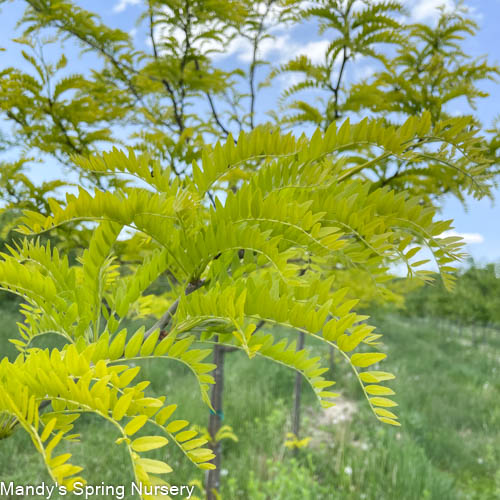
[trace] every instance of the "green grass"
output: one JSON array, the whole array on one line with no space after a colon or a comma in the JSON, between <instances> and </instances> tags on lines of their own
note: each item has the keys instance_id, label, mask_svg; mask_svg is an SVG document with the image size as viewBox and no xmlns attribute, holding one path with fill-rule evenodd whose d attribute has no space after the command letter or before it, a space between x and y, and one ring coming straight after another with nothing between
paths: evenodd
<instances>
[{"instance_id":1,"label":"green grass","mask_svg":"<svg viewBox=\"0 0 500 500\"><path fill-rule=\"evenodd\" d=\"M223 500L375 500L466 499L489 500L500 497L500 419L498 370L500 365L500 347L493 334L477 336L475 332L436 325L432 322L409 320L396 316L386 316L373 320L384 337L388 359L382 367L397 374L395 384L402 427L395 428L380 424L370 413L353 376L339 359L334 368L334 378L344 401L350 402L355 411L349 419L335 423L325 415L306 386L303 395L304 417L303 436L312 436L311 444L295 457L283 444L290 427L290 413L294 373L263 360L248 360L241 352L227 355L224 422L232 426L240 442L224 441L223 470ZM87 478L94 484L129 484L131 476L130 464L123 448L114 444L115 430L89 415L82 417L78 430L82 435L82 443L66 446L74 455L72 461L85 466ZM209 411L196 398L197 386L190 373L181 366L153 360L142 363L142 377L152 381L152 391L180 404L176 414L200 426L206 426ZM42 461L23 432L16 432L12 437L0 443L0 480L34 484L49 480ZM203 475L189 464L173 446L168 446L168 461L176 471L168 478L172 484L183 484L193 478L203 482ZM13 334L18 319L13 303L3 303L0 315L0 347L2 354L13 358L15 351L4 340Z\"/></svg>"}]
</instances>

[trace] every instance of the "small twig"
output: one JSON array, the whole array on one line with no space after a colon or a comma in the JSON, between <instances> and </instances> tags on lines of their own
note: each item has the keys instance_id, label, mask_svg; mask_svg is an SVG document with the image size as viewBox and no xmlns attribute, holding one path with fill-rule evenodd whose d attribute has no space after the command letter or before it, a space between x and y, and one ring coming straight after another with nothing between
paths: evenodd
<instances>
[{"instance_id":1,"label":"small twig","mask_svg":"<svg viewBox=\"0 0 500 500\"><path fill-rule=\"evenodd\" d=\"M335 119L340 118L339 103L339 95L342 77L344 72L345 66L348 59L347 52L347 48L345 45L343 48L343 57L336 85L334 89L334 105Z\"/></svg>"},{"instance_id":2,"label":"small twig","mask_svg":"<svg viewBox=\"0 0 500 500\"><path fill-rule=\"evenodd\" d=\"M207 194L213 207L216 208L215 198L214 197L210 190L209 191L208 189Z\"/></svg>"},{"instance_id":3,"label":"small twig","mask_svg":"<svg viewBox=\"0 0 500 500\"><path fill-rule=\"evenodd\" d=\"M157 322L148 330L146 332L144 336L144 340L145 340L154 333L157 329L164 330L169 324L173 316L177 310L179 304L180 298L178 298L169 308ZM205 280L200 280L193 282L189 283L185 290L184 294L187 295L199 289L205 284Z\"/></svg>"}]
</instances>

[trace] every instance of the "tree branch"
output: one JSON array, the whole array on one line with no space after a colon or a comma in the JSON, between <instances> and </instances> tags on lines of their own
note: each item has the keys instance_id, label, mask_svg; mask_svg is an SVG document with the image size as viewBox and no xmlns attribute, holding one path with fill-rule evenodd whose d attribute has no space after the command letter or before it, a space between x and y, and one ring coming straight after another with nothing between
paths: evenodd
<instances>
[{"instance_id":1,"label":"tree branch","mask_svg":"<svg viewBox=\"0 0 500 500\"><path fill-rule=\"evenodd\" d=\"M347 48L344 44L343 51L343 58L336 85L334 89L333 88L334 94L334 107L335 119L340 118L339 105L339 95L341 82L345 67L348 57L347 52Z\"/></svg>"},{"instance_id":2,"label":"tree branch","mask_svg":"<svg viewBox=\"0 0 500 500\"><path fill-rule=\"evenodd\" d=\"M214 120L226 137L229 135L229 131L226 128L222 123L215 108L215 104L214 103L211 95L209 91L205 91L205 94L209 102ZM196 65L198 70L198 65L196 60Z\"/></svg>"},{"instance_id":3,"label":"tree branch","mask_svg":"<svg viewBox=\"0 0 500 500\"><path fill-rule=\"evenodd\" d=\"M175 121L177 124L181 133L184 129L184 125L182 117L179 111L177 102L172 88L168 81L164 78L161 78L161 82L167 91L170 97L173 107ZM154 20L152 8L149 2L149 34L152 45L153 51L155 61L158 61L159 56L157 48L156 41L154 37Z\"/></svg>"},{"instance_id":4,"label":"tree branch","mask_svg":"<svg viewBox=\"0 0 500 500\"><path fill-rule=\"evenodd\" d=\"M178 298L169 308L157 322L148 330L146 332L144 336L144 340L145 340L154 333L157 329L164 330L169 324L172 318L176 312L179 304L180 298ZM185 290L184 294L188 295L202 287L206 283L205 280L200 280L193 282L189 283Z\"/></svg>"},{"instance_id":5,"label":"tree branch","mask_svg":"<svg viewBox=\"0 0 500 500\"><path fill-rule=\"evenodd\" d=\"M269 0L267 4L265 12L262 14L258 28L257 32L253 40L253 50L252 61L250 67L249 81L250 91L250 125L251 129L254 129L254 122L255 102L256 98L255 83L255 72L257 65L257 52L260 39L264 26L264 21L268 14L271 5L274 0Z\"/></svg>"}]
</instances>

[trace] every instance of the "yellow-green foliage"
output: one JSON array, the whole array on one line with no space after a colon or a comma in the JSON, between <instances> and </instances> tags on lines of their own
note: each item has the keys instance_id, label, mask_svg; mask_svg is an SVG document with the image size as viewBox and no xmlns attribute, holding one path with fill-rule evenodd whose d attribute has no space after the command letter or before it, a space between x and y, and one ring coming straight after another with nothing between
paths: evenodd
<instances>
[{"instance_id":1,"label":"yellow-green foliage","mask_svg":"<svg viewBox=\"0 0 500 500\"><path fill-rule=\"evenodd\" d=\"M61 350L31 350L22 354L11 364L5 357L0 364L0 411L13 416L30 436L37 450L41 453L53 480L71 490L75 482L84 483L84 479L77 475L83 468L68 463L71 453L57 455L56 447L62 440L79 441L79 434L69 434L81 413L94 413L110 422L121 431L122 437L117 440L117 444L125 444L130 454L136 481L146 484L167 484L153 474L163 474L172 471L166 462L144 458L140 453L168 445L165 435L183 450L186 457L200 468L205 469L212 467L207 462L213 458L210 449L201 447L206 443L206 439L195 439L197 432L178 432L189 424L183 420L170 420L176 405L164 405L164 398L146 397L144 390L148 384L131 384L140 369L122 365L113 365L106 357L110 353L102 342L97 344L71 344ZM137 438L131 437L149 422L155 427L155 435ZM51 400L52 411L39 415L40 400ZM3 428L1 437L7 437Z\"/></svg>"},{"instance_id":2,"label":"yellow-green foliage","mask_svg":"<svg viewBox=\"0 0 500 500\"><path fill-rule=\"evenodd\" d=\"M315 133L310 140L263 128L205 149L200 162L193 162L191 178L173 180L151 160L115 150L100 157L74 159L81 167L104 174L133 174L149 187L125 187L111 191L68 195L64 205L50 200L51 216L26 211L19 230L29 236L71 222L98 221L90 244L74 265L51 246L29 237L1 256L0 287L23 296L25 322L19 325L20 339L12 339L21 353L14 364L4 359L0 366L0 413L16 418L40 451L54 480L70 486L81 468L67 464L68 456L55 456L54 449L61 439L75 439L68 434L81 412L94 412L113 423L124 435L118 442L128 447L137 480L149 485L160 481L154 474L170 472L170 465L143 458L141 453L167 444L166 433L199 468L209 468L213 456L184 420L169 421L176 404L147 396L147 383L131 384L140 368L128 368L129 361L154 357L186 364L199 382L200 397L210 406L208 395L214 365L204 362L214 343L244 350L250 358L261 356L302 373L324 407L331 406L337 394L328 390L335 382L326 380L320 358L305 349L297 352L295 342L277 339L273 324L293 328L338 350L356 375L376 418L385 424L400 425L393 411L392 390L384 384L394 376L375 367L386 355L377 350L379 336L354 309L357 303L338 276L347 271L363 273L382 294L391 275L391 264L405 262L410 276L429 281L430 271L421 269L427 261L414 260L421 246L431 250L446 285L452 284L452 263L461 256L459 238L438 238L451 222L436 220L434 210L420 203L421 199L386 187L374 187L365 171L391 155L409 163L448 171L475 192L487 188L482 172L486 165L473 131L432 124L428 115L408 120L402 127L387 127L380 121L367 121ZM120 325L147 295L149 286L167 272L169 284L161 299L167 306L162 319L148 331L143 326L130 336ZM32 347L32 339L51 331L66 338L67 347L49 352ZM157 427L153 435L137 438L131 437L148 422ZM45 399L53 405L49 414L40 415L39 404ZM126 245L124 227L135 232ZM140 232L148 242L143 248L138 245ZM129 249L121 255L114 252L120 244ZM5 437L11 428L2 426Z\"/></svg>"}]
</instances>

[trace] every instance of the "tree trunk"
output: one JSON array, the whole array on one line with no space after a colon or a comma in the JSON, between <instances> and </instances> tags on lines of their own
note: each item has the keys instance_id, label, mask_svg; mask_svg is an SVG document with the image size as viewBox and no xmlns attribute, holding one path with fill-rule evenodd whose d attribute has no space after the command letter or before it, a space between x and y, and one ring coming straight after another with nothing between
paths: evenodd
<instances>
[{"instance_id":1,"label":"tree trunk","mask_svg":"<svg viewBox=\"0 0 500 500\"><path fill-rule=\"evenodd\" d=\"M303 378L301 373L297 372L296 377L294 391L294 402L292 420L292 431L298 440L299 438L300 431L301 411L301 402L302 382ZM297 351L301 351L304 347L305 341L305 334L300 331L298 340ZM295 454L298 450L296 447L294 451Z\"/></svg>"},{"instance_id":2,"label":"tree trunk","mask_svg":"<svg viewBox=\"0 0 500 500\"><path fill-rule=\"evenodd\" d=\"M212 461L216 469L207 471L206 480L206 500L216 500L216 496L214 490L219 493L220 489L221 443L216 441L215 437L221 426L223 415L222 411L223 395L224 371L224 346L216 345L214 349L214 364L217 366L213 373L215 383L211 391L211 403L215 412L210 411L209 425L208 430L211 437L211 441L210 446L216 456Z\"/></svg>"}]
</instances>

